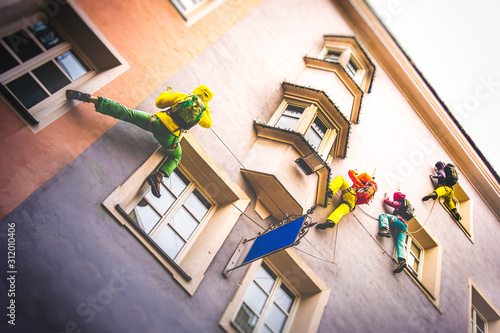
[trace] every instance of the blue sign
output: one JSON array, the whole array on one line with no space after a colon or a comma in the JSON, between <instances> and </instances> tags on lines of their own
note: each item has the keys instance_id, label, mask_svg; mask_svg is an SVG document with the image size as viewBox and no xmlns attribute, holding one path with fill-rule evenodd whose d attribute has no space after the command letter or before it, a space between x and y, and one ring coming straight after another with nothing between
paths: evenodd
<instances>
[{"instance_id":1,"label":"blue sign","mask_svg":"<svg viewBox=\"0 0 500 333\"><path fill-rule=\"evenodd\" d=\"M250 262L290 246L294 244L302 227L304 221L306 217L306 215L302 217L264 234L258 237L257 237L242 264L246 264Z\"/></svg>"}]
</instances>

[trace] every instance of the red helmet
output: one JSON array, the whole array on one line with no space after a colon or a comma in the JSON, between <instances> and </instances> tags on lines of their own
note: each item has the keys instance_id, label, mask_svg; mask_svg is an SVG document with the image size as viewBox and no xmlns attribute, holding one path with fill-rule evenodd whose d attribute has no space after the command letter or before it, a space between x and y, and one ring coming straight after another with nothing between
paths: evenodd
<instances>
[{"instance_id":1,"label":"red helmet","mask_svg":"<svg viewBox=\"0 0 500 333\"><path fill-rule=\"evenodd\" d=\"M398 191L394 193L393 197L395 201L401 201L406 198L406 194L403 193Z\"/></svg>"}]
</instances>

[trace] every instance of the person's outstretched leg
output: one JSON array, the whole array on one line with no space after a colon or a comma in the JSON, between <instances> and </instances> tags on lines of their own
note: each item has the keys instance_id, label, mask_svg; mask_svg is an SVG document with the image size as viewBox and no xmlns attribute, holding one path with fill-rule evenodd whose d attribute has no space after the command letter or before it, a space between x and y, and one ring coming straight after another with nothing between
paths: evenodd
<instances>
[{"instance_id":1,"label":"person's outstretched leg","mask_svg":"<svg viewBox=\"0 0 500 333\"><path fill-rule=\"evenodd\" d=\"M391 236L391 234L389 230L389 220L393 218L393 216L389 214L380 214L379 217L379 230L378 235L381 237L385 237L390 238Z\"/></svg>"}]
</instances>

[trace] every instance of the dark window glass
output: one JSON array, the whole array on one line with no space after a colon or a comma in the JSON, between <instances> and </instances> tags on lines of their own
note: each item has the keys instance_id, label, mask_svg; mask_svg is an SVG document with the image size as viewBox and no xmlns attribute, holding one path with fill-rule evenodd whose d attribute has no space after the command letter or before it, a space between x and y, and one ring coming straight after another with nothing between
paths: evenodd
<instances>
[{"instance_id":1,"label":"dark window glass","mask_svg":"<svg viewBox=\"0 0 500 333\"><path fill-rule=\"evenodd\" d=\"M33 70L33 73L47 89L52 94L58 91L67 85L71 83L70 81L51 60L43 65Z\"/></svg>"},{"instance_id":2,"label":"dark window glass","mask_svg":"<svg viewBox=\"0 0 500 333\"><path fill-rule=\"evenodd\" d=\"M0 44L0 74L5 72L15 67L19 64L17 60L2 46Z\"/></svg>"},{"instance_id":3,"label":"dark window glass","mask_svg":"<svg viewBox=\"0 0 500 333\"><path fill-rule=\"evenodd\" d=\"M37 55L42 53L42 49L34 42L24 30L22 30L15 33L5 37L3 39L16 55L24 62L32 58Z\"/></svg>"},{"instance_id":4,"label":"dark window glass","mask_svg":"<svg viewBox=\"0 0 500 333\"><path fill-rule=\"evenodd\" d=\"M48 97L48 95L30 75L29 73L28 73L12 81L6 85L10 90L19 100L24 106L28 109L32 107Z\"/></svg>"},{"instance_id":5,"label":"dark window glass","mask_svg":"<svg viewBox=\"0 0 500 333\"><path fill-rule=\"evenodd\" d=\"M39 21L29 26L29 28L34 35L47 50L65 41L60 36L47 22Z\"/></svg>"}]
</instances>

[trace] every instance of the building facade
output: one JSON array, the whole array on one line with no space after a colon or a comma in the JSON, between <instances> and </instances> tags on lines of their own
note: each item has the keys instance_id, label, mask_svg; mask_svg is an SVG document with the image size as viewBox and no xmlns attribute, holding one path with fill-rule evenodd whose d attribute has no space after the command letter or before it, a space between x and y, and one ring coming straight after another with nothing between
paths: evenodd
<instances>
[{"instance_id":1,"label":"building facade","mask_svg":"<svg viewBox=\"0 0 500 333\"><path fill-rule=\"evenodd\" d=\"M500 187L497 176L480 156L424 80L363 1L296 0L156 1L22 1L2 4L1 138L1 242L2 272L0 304L6 312L0 326L8 332L370 332L500 332L500 265L496 241L500 235ZM162 197L154 198L145 179L164 160L166 154L149 132L95 112L92 105L65 100L65 89L75 89L111 99L129 107L155 114L155 98L168 88L188 93L204 83L215 93L210 105L214 125L209 130L197 126L184 135L182 142L182 163L162 185ZM372 203L358 206L331 229L308 228L299 243L238 268L251 240L281 220L306 215L308 223L323 222L340 203L339 193L329 196L328 185L337 175L348 179L348 170L370 173L379 185ZM409 221L406 248L408 266L402 273L392 273L395 266L394 238L377 237L379 214L389 212L382 202L385 193L391 195L400 188L415 207L415 218ZM439 200L424 202L420 199L435 188L430 178L436 161L454 162L461 174L453 197L463 217L457 223Z\"/></svg>"}]
</instances>

